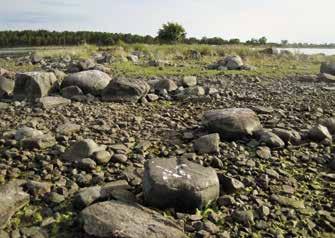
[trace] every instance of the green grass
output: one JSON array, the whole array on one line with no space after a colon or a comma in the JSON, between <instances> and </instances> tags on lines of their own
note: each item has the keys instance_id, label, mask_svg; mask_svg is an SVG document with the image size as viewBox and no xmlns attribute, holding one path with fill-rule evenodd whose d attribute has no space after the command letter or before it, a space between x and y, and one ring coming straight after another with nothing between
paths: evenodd
<instances>
[{"instance_id":1,"label":"green grass","mask_svg":"<svg viewBox=\"0 0 335 238\"><path fill-rule=\"evenodd\" d=\"M192 75L204 77L209 77L219 75L229 75L233 74L246 75L253 75L269 77L281 77L299 74L318 74L321 62L326 61L335 61L335 56L329 57L318 55L313 56L293 55L287 55L283 56L269 55L262 53L260 48L251 48L246 46L236 45L222 46L200 45L188 45L184 44L170 45L125 44L123 43L115 46L101 47L90 45L67 47L44 47L32 48L33 51L40 56L57 58L68 55L74 58L86 59L90 57L96 52L109 52L117 59L123 58L135 51L139 51L143 52L144 56L138 64L118 60L114 63L106 66L111 68L114 76L144 77L167 76L177 76ZM226 55L236 55L240 55L246 64L256 66L258 70L250 71L225 71L211 70L205 69L207 65L215 62ZM0 60L0 67L15 71L26 71L39 70L38 66L26 65L18 66L12 61ZM157 67L148 66L148 60L156 59L165 60L171 62L175 66ZM202 56L198 61L191 58L192 51L200 52Z\"/></svg>"}]
</instances>

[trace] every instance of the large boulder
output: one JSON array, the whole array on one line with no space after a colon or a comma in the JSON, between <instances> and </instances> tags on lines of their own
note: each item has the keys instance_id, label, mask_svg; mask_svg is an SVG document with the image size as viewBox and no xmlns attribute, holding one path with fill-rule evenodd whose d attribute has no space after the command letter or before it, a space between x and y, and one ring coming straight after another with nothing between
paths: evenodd
<instances>
[{"instance_id":1,"label":"large boulder","mask_svg":"<svg viewBox=\"0 0 335 238\"><path fill-rule=\"evenodd\" d=\"M206 128L215 133L219 133L222 138L231 139L238 139L245 136L252 136L255 132L261 128L261 124L259 119L256 113L250 109L246 108L230 108L228 109L223 109L213 110L209 111L204 114L202 123Z\"/></svg>"},{"instance_id":2,"label":"large boulder","mask_svg":"<svg viewBox=\"0 0 335 238\"><path fill-rule=\"evenodd\" d=\"M14 91L14 98L18 100L24 100L22 99L32 100L46 96L51 92L58 88L57 78L54 73L42 72L30 72L26 73L20 73L16 74L16 77Z\"/></svg>"},{"instance_id":3,"label":"large boulder","mask_svg":"<svg viewBox=\"0 0 335 238\"><path fill-rule=\"evenodd\" d=\"M328 62L324 62L321 64L320 73L324 73L328 74L335 75L335 61L334 63Z\"/></svg>"},{"instance_id":4,"label":"large boulder","mask_svg":"<svg viewBox=\"0 0 335 238\"><path fill-rule=\"evenodd\" d=\"M183 230L172 220L166 218L157 212L136 204L127 203L119 201L106 201L108 202L96 203L84 209L81 214L84 225L84 229L86 233L95 237L101 237L140 238L146 237L159 238L182 238L187 237L183 232Z\"/></svg>"},{"instance_id":5,"label":"large boulder","mask_svg":"<svg viewBox=\"0 0 335 238\"><path fill-rule=\"evenodd\" d=\"M218 62L218 65L225 67L230 70L236 70L240 69L243 65L243 62L240 56L234 55L236 56L227 56L223 59Z\"/></svg>"},{"instance_id":6,"label":"large boulder","mask_svg":"<svg viewBox=\"0 0 335 238\"><path fill-rule=\"evenodd\" d=\"M63 81L61 87L64 88L70 86L76 86L80 88L85 94L89 93L96 96L100 95L102 91L110 82L111 81L111 77L107 74L101 71L95 70L87 70L89 71L84 71L72 74L66 77Z\"/></svg>"},{"instance_id":7,"label":"large boulder","mask_svg":"<svg viewBox=\"0 0 335 238\"><path fill-rule=\"evenodd\" d=\"M173 158L174 159L153 159L146 162L143 181L143 185L144 199L148 205L160 208L174 208L185 211L191 211L204 206L210 201L216 200L219 195L219 182L217 174L213 168L206 168L196 163L190 161Z\"/></svg>"},{"instance_id":8,"label":"large boulder","mask_svg":"<svg viewBox=\"0 0 335 238\"><path fill-rule=\"evenodd\" d=\"M111 81L107 87L103 90L102 94L102 98L104 101L119 102L136 102L142 98L146 96L150 89L150 87L145 81L140 79L136 79L118 78L118 79Z\"/></svg>"},{"instance_id":9,"label":"large boulder","mask_svg":"<svg viewBox=\"0 0 335 238\"><path fill-rule=\"evenodd\" d=\"M11 79L0 76L0 98L11 95L14 89L15 85L15 81Z\"/></svg>"},{"instance_id":10,"label":"large boulder","mask_svg":"<svg viewBox=\"0 0 335 238\"><path fill-rule=\"evenodd\" d=\"M0 185L0 229L3 229L7 224L11 217L18 211L27 204L29 203L30 198L29 194L23 191L22 186L24 183L21 181L12 181L8 183L3 185Z\"/></svg>"}]
</instances>

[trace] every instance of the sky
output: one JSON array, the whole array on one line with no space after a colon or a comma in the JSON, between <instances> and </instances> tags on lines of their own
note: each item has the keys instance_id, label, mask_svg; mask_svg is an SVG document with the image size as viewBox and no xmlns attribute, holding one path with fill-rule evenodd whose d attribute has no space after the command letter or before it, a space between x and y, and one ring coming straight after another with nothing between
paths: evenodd
<instances>
[{"instance_id":1,"label":"sky","mask_svg":"<svg viewBox=\"0 0 335 238\"><path fill-rule=\"evenodd\" d=\"M279 42L284 39L290 42L325 43L335 43L335 0L209 0L0 0L0 30L6 30L41 29L61 31L65 30L74 31L84 30L139 34L156 36L158 30L164 22L178 22L184 26L188 37L212 37L217 36L225 39L238 38L244 41L253 38L258 38L265 36L272 42Z\"/></svg>"}]
</instances>

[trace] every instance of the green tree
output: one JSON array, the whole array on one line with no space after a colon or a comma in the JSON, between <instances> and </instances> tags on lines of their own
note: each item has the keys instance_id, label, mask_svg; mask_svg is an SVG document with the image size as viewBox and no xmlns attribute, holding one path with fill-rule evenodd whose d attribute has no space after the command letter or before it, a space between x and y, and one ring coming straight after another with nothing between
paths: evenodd
<instances>
[{"instance_id":1,"label":"green tree","mask_svg":"<svg viewBox=\"0 0 335 238\"><path fill-rule=\"evenodd\" d=\"M267 38L264 36L262 37L258 40L259 44L265 45L267 42Z\"/></svg>"},{"instance_id":2,"label":"green tree","mask_svg":"<svg viewBox=\"0 0 335 238\"><path fill-rule=\"evenodd\" d=\"M159 29L158 34L158 38L160 42L169 43L176 43L181 41L185 39L186 35L186 32L183 26L177 23L174 23L170 22L168 23L163 25L161 29Z\"/></svg>"}]
</instances>

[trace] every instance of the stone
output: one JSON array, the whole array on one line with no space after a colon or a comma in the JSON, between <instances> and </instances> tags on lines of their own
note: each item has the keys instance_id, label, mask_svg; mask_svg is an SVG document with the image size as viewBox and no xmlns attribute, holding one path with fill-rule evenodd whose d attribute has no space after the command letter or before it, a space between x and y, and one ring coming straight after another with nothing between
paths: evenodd
<instances>
[{"instance_id":1,"label":"stone","mask_svg":"<svg viewBox=\"0 0 335 238\"><path fill-rule=\"evenodd\" d=\"M252 136L257 130L261 128L261 124L259 119L256 113L250 109L246 108L231 108L227 109L221 109L208 111L204 114L203 118L202 123L209 131L219 133L221 138L234 139L239 139L244 136Z\"/></svg>"},{"instance_id":2,"label":"stone","mask_svg":"<svg viewBox=\"0 0 335 238\"><path fill-rule=\"evenodd\" d=\"M182 80L182 85L185 87L192 87L197 85L197 77L193 76L184 76Z\"/></svg>"},{"instance_id":3,"label":"stone","mask_svg":"<svg viewBox=\"0 0 335 238\"><path fill-rule=\"evenodd\" d=\"M81 127L81 126L77 124L71 123L67 122L69 123L67 123L60 125L56 128L56 132L59 134L63 135L67 135L68 136L80 131Z\"/></svg>"},{"instance_id":4,"label":"stone","mask_svg":"<svg viewBox=\"0 0 335 238\"><path fill-rule=\"evenodd\" d=\"M108 86L103 90L102 94L102 98L104 101L115 102L136 102L145 97L148 93L150 89L150 87L144 80L140 79L136 79L118 78L119 79L112 80Z\"/></svg>"},{"instance_id":5,"label":"stone","mask_svg":"<svg viewBox=\"0 0 335 238\"><path fill-rule=\"evenodd\" d=\"M15 180L7 183L3 185L0 185L0 229L1 229L5 228L12 216L18 211L30 202L30 197L28 193L24 192L22 186L25 183L22 181Z\"/></svg>"},{"instance_id":6,"label":"stone","mask_svg":"<svg viewBox=\"0 0 335 238\"><path fill-rule=\"evenodd\" d=\"M11 79L0 76L0 98L6 97L12 95L12 94L14 90L15 85L15 81Z\"/></svg>"},{"instance_id":7,"label":"stone","mask_svg":"<svg viewBox=\"0 0 335 238\"><path fill-rule=\"evenodd\" d=\"M77 86L67 86L69 87L62 88L61 91L61 95L65 98L72 99L74 96L83 95L83 91Z\"/></svg>"},{"instance_id":8,"label":"stone","mask_svg":"<svg viewBox=\"0 0 335 238\"><path fill-rule=\"evenodd\" d=\"M45 96L47 97L43 97L39 99L38 98L38 103L45 109L49 109L61 106L65 106L66 105L71 104L71 100L67 99L63 97L57 96Z\"/></svg>"},{"instance_id":9,"label":"stone","mask_svg":"<svg viewBox=\"0 0 335 238\"><path fill-rule=\"evenodd\" d=\"M86 158L88 158L94 154L92 153L102 150L104 150L104 148L100 147L91 139L85 139L75 142L62 156L62 157L64 160L73 161L77 161Z\"/></svg>"},{"instance_id":10,"label":"stone","mask_svg":"<svg viewBox=\"0 0 335 238\"><path fill-rule=\"evenodd\" d=\"M223 173L219 173L218 176L220 183L221 188L223 192L229 194L237 192L237 191L242 189L245 187L243 183L236 179L225 175Z\"/></svg>"},{"instance_id":11,"label":"stone","mask_svg":"<svg viewBox=\"0 0 335 238\"><path fill-rule=\"evenodd\" d=\"M127 59L132 62L135 63L136 63L140 60L139 59L137 55L130 54L132 55L127 56Z\"/></svg>"},{"instance_id":12,"label":"stone","mask_svg":"<svg viewBox=\"0 0 335 238\"><path fill-rule=\"evenodd\" d=\"M321 64L320 73L324 73L332 75L335 75L335 63L331 62L324 62Z\"/></svg>"},{"instance_id":13,"label":"stone","mask_svg":"<svg viewBox=\"0 0 335 238\"><path fill-rule=\"evenodd\" d=\"M335 83L335 75L333 75L325 73L321 73L318 75L318 79L321 81L328 83Z\"/></svg>"},{"instance_id":14,"label":"stone","mask_svg":"<svg viewBox=\"0 0 335 238\"><path fill-rule=\"evenodd\" d=\"M34 54L31 56L31 60L32 64L36 64L40 63L43 59L44 58L36 54Z\"/></svg>"},{"instance_id":15,"label":"stone","mask_svg":"<svg viewBox=\"0 0 335 238\"><path fill-rule=\"evenodd\" d=\"M258 147L256 151L257 156L262 159L270 159L271 157L271 149L269 147L265 146L260 146L262 147Z\"/></svg>"},{"instance_id":16,"label":"stone","mask_svg":"<svg viewBox=\"0 0 335 238\"><path fill-rule=\"evenodd\" d=\"M242 58L236 55L234 56L227 56L223 59L218 62L218 65L223 66L228 68L228 70L237 70L241 68L242 65L243 67L243 63Z\"/></svg>"},{"instance_id":17,"label":"stone","mask_svg":"<svg viewBox=\"0 0 335 238\"><path fill-rule=\"evenodd\" d=\"M26 183L25 187L28 192L34 196L42 196L46 194L51 192L51 190L52 184L47 182L39 182L30 180Z\"/></svg>"},{"instance_id":18,"label":"stone","mask_svg":"<svg viewBox=\"0 0 335 238\"><path fill-rule=\"evenodd\" d=\"M254 224L254 216L253 211L249 210L245 211L241 210L236 210L233 214L232 216L234 220L248 227Z\"/></svg>"},{"instance_id":19,"label":"stone","mask_svg":"<svg viewBox=\"0 0 335 238\"><path fill-rule=\"evenodd\" d=\"M189 211L205 206L209 201L213 201L217 199L219 195L219 182L218 177L214 169L210 168L206 168L193 162L186 160L173 158L169 159L153 159L146 161L143 180L143 190L145 202L149 205L160 208L174 208Z\"/></svg>"},{"instance_id":20,"label":"stone","mask_svg":"<svg viewBox=\"0 0 335 238\"><path fill-rule=\"evenodd\" d=\"M74 196L74 203L73 203L76 208L80 209L84 208L88 206L100 198L101 198L101 193L102 189L101 186L92 186L94 187L90 187L82 189Z\"/></svg>"},{"instance_id":21,"label":"stone","mask_svg":"<svg viewBox=\"0 0 335 238\"><path fill-rule=\"evenodd\" d=\"M84 224L84 229L87 234L97 237L116 237L139 238L145 237L166 238L185 238L187 237L183 232L182 228L177 225L173 220L166 218L157 212L146 208L140 205L133 203L127 203L119 201L106 201L108 202L96 203L86 208L80 213Z\"/></svg>"},{"instance_id":22,"label":"stone","mask_svg":"<svg viewBox=\"0 0 335 238\"><path fill-rule=\"evenodd\" d=\"M274 133L266 130L261 130L260 132L256 132L260 138L259 140L262 144L263 143L271 148L283 148L285 145L284 141L278 136Z\"/></svg>"},{"instance_id":23,"label":"stone","mask_svg":"<svg viewBox=\"0 0 335 238\"><path fill-rule=\"evenodd\" d=\"M112 157L111 161L115 163L119 163L123 164L127 163L128 158L127 157L125 154L114 154Z\"/></svg>"},{"instance_id":24,"label":"stone","mask_svg":"<svg viewBox=\"0 0 335 238\"><path fill-rule=\"evenodd\" d=\"M15 139L17 140L21 140L27 138L32 138L37 137L43 135L43 132L36 129L35 129L28 127L24 126L16 130L15 135Z\"/></svg>"},{"instance_id":25,"label":"stone","mask_svg":"<svg viewBox=\"0 0 335 238\"><path fill-rule=\"evenodd\" d=\"M96 167L96 162L93 160L89 158L84 158L77 161L77 167L88 172L89 172L95 169Z\"/></svg>"},{"instance_id":26,"label":"stone","mask_svg":"<svg viewBox=\"0 0 335 238\"><path fill-rule=\"evenodd\" d=\"M193 141L193 147L196 152L203 153L207 153L209 154L214 153L218 153L219 151L220 135L217 133L213 134L207 135L200 137L200 138Z\"/></svg>"},{"instance_id":27,"label":"stone","mask_svg":"<svg viewBox=\"0 0 335 238\"><path fill-rule=\"evenodd\" d=\"M41 131L31 128L27 127L23 127L18 129L17 129L15 133L15 139L20 142L21 146L25 149L33 149L35 148L40 149L44 149L49 148L53 146L57 143L55 138L51 135L49 134L45 134Z\"/></svg>"},{"instance_id":28,"label":"stone","mask_svg":"<svg viewBox=\"0 0 335 238\"><path fill-rule=\"evenodd\" d=\"M313 141L320 142L326 139L332 140L332 136L328 130L327 127L320 125L318 125L310 129L308 134L310 139Z\"/></svg>"},{"instance_id":29,"label":"stone","mask_svg":"<svg viewBox=\"0 0 335 238\"><path fill-rule=\"evenodd\" d=\"M159 98L159 96L155 94L149 94L148 93L147 98L149 102L157 101Z\"/></svg>"},{"instance_id":30,"label":"stone","mask_svg":"<svg viewBox=\"0 0 335 238\"><path fill-rule=\"evenodd\" d=\"M65 88L71 86L76 86L80 88L85 94L91 94L95 96L99 96L101 94L102 90L106 88L106 86L110 83L111 79L111 77L107 74L101 71L95 70L87 70L89 71L84 71L72 74L68 76L64 79L62 83L61 88Z\"/></svg>"},{"instance_id":31,"label":"stone","mask_svg":"<svg viewBox=\"0 0 335 238\"><path fill-rule=\"evenodd\" d=\"M203 87L199 86L196 86L187 88L183 91L184 96L188 97L191 96L189 97L196 96L204 96L205 94L205 89Z\"/></svg>"},{"instance_id":32,"label":"stone","mask_svg":"<svg viewBox=\"0 0 335 238\"><path fill-rule=\"evenodd\" d=\"M296 145L300 144L301 140L301 136L299 132L296 131L291 129L289 130L284 129L280 128L275 128L271 130L273 131L272 132L282 139L286 144L290 143L294 145Z\"/></svg>"},{"instance_id":33,"label":"stone","mask_svg":"<svg viewBox=\"0 0 335 238\"><path fill-rule=\"evenodd\" d=\"M78 65L79 69L83 71L90 70L94 69L96 65L96 64L93 59L88 59L84 60L81 60Z\"/></svg>"},{"instance_id":34,"label":"stone","mask_svg":"<svg viewBox=\"0 0 335 238\"><path fill-rule=\"evenodd\" d=\"M326 127L331 134L335 134L335 118L328 118L323 120L319 123L322 125Z\"/></svg>"},{"instance_id":35,"label":"stone","mask_svg":"<svg viewBox=\"0 0 335 238\"><path fill-rule=\"evenodd\" d=\"M297 209L304 209L305 207L304 202L303 200L299 200L293 197L286 197L281 195L277 195L273 194L271 197L271 199L277 202L281 205L291 207Z\"/></svg>"},{"instance_id":36,"label":"stone","mask_svg":"<svg viewBox=\"0 0 335 238\"><path fill-rule=\"evenodd\" d=\"M57 79L54 73L40 72L29 72L27 73L20 73L16 74L15 85L13 93L14 99L19 100L27 99L28 100L34 100L46 96L51 92L55 91L58 87Z\"/></svg>"},{"instance_id":37,"label":"stone","mask_svg":"<svg viewBox=\"0 0 335 238\"><path fill-rule=\"evenodd\" d=\"M171 79L161 79L155 83L154 86L155 90L160 91L164 90L164 89L168 91L166 92L171 92L177 90L178 87L176 83Z\"/></svg>"},{"instance_id":38,"label":"stone","mask_svg":"<svg viewBox=\"0 0 335 238\"><path fill-rule=\"evenodd\" d=\"M92 158L99 164L103 165L108 163L110 160L112 156L108 151L102 150L104 151L99 151L95 152L92 154Z\"/></svg>"}]
</instances>

